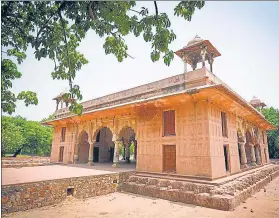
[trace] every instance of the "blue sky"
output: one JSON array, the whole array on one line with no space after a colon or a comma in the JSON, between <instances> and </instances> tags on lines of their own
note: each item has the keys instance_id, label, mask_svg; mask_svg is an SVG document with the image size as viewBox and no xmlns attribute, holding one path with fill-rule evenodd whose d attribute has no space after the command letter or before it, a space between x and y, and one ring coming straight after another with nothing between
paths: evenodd
<instances>
[{"instance_id":1,"label":"blue sky","mask_svg":"<svg viewBox=\"0 0 279 218\"><path fill-rule=\"evenodd\" d=\"M178 38L169 46L175 51L183 47L197 34L204 39L208 39L218 49L222 56L215 59L213 69L215 74L248 101L255 95L269 106L279 108L279 69L278 65L279 59L279 2L207 2L204 8L196 12L191 22L173 16L173 8L178 2L168 2L157 2L159 11L169 14L173 29ZM183 62L176 56L169 67L164 65L163 60L153 63L150 58L151 46L142 39L131 36L126 37L126 41L129 47L129 52L135 59L128 58L121 63L112 55L106 55L102 47L104 40L96 36L93 32L89 32L79 49L90 62L79 71L74 83L81 86L84 101L129 88L178 74L183 73ZM13 90L16 94L23 90L30 90L38 93L39 105L26 107L23 103L17 103L16 112L12 115L20 115L33 120L40 120L47 117L55 111L55 102L51 99L67 88L67 81L52 80L51 75L54 66L53 62L47 59L38 61L34 58L33 51L29 49L27 58L18 68L23 74L22 78L14 82ZM150 12L154 11L153 2L138 2L138 6L149 6Z\"/></svg>"}]
</instances>

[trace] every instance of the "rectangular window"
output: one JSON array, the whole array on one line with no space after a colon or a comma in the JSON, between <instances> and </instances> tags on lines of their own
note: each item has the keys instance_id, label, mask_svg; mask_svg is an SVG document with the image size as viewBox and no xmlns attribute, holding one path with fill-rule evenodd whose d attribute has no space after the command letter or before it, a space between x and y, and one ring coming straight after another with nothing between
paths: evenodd
<instances>
[{"instance_id":1,"label":"rectangular window","mask_svg":"<svg viewBox=\"0 0 279 218\"><path fill-rule=\"evenodd\" d=\"M265 144L265 140L264 131L262 131L262 134L263 144Z\"/></svg>"},{"instance_id":2,"label":"rectangular window","mask_svg":"<svg viewBox=\"0 0 279 218\"><path fill-rule=\"evenodd\" d=\"M168 111L164 111L163 116L163 122L164 132L164 136L168 136L175 135L175 112L174 110L170 110Z\"/></svg>"},{"instance_id":3,"label":"rectangular window","mask_svg":"<svg viewBox=\"0 0 279 218\"><path fill-rule=\"evenodd\" d=\"M62 146L60 147L59 156L59 162L63 162L64 146Z\"/></svg>"},{"instance_id":4,"label":"rectangular window","mask_svg":"<svg viewBox=\"0 0 279 218\"><path fill-rule=\"evenodd\" d=\"M226 114L227 113L221 112L221 116L222 126L222 134L224 137L228 137L227 123L227 119Z\"/></svg>"},{"instance_id":5,"label":"rectangular window","mask_svg":"<svg viewBox=\"0 0 279 218\"><path fill-rule=\"evenodd\" d=\"M62 127L61 136L61 142L65 142L66 128L67 127Z\"/></svg>"}]
</instances>

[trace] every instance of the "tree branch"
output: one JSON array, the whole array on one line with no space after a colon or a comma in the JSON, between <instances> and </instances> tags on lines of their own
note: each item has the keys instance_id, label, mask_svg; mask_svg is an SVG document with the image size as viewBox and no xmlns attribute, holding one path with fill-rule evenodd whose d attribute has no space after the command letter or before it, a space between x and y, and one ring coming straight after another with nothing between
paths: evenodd
<instances>
[{"instance_id":1,"label":"tree branch","mask_svg":"<svg viewBox=\"0 0 279 218\"><path fill-rule=\"evenodd\" d=\"M114 33L113 32L109 32L116 38L120 38L119 39L124 41L125 43L125 39L122 37L120 36L122 35L117 35L118 31ZM126 52L127 56L133 59L135 58Z\"/></svg>"},{"instance_id":2,"label":"tree branch","mask_svg":"<svg viewBox=\"0 0 279 218\"><path fill-rule=\"evenodd\" d=\"M53 18L54 14L45 22L45 24L39 31L38 33L37 31L36 41L37 41L39 36L43 30L44 29L46 28L49 21Z\"/></svg>"},{"instance_id":3,"label":"tree branch","mask_svg":"<svg viewBox=\"0 0 279 218\"><path fill-rule=\"evenodd\" d=\"M89 14L92 20L94 19L94 14L92 8L93 2L90 2L89 5Z\"/></svg>"},{"instance_id":4,"label":"tree branch","mask_svg":"<svg viewBox=\"0 0 279 218\"><path fill-rule=\"evenodd\" d=\"M21 32L21 33L26 39L27 36L23 29L15 22L13 20L7 19L7 21L8 21Z\"/></svg>"},{"instance_id":5,"label":"tree branch","mask_svg":"<svg viewBox=\"0 0 279 218\"><path fill-rule=\"evenodd\" d=\"M137 13L140 14L140 12L136 10L132 9L129 9L129 10Z\"/></svg>"},{"instance_id":6,"label":"tree branch","mask_svg":"<svg viewBox=\"0 0 279 218\"><path fill-rule=\"evenodd\" d=\"M157 3L158 2L154 1L155 10L156 12L155 19L159 18L158 17L158 10Z\"/></svg>"},{"instance_id":7,"label":"tree branch","mask_svg":"<svg viewBox=\"0 0 279 218\"><path fill-rule=\"evenodd\" d=\"M10 1L7 3L9 4L3 7L3 11L2 18L5 18L7 15L7 13L11 3L11 1Z\"/></svg>"},{"instance_id":8,"label":"tree branch","mask_svg":"<svg viewBox=\"0 0 279 218\"><path fill-rule=\"evenodd\" d=\"M70 67L70 61L68 47L67 38L65 28L65 21L63 20L61 12L64 7L66 2L64 0L59 7L58 10L58 14L60 18L60 20L62 24L64 38L64 42L66 47L67 57L68 66L69 82L70 90L72 90L72 82L70 72L71 72ZM73 99L73 95L71 92L71 96Z\"/></svg>"}]
</instances>

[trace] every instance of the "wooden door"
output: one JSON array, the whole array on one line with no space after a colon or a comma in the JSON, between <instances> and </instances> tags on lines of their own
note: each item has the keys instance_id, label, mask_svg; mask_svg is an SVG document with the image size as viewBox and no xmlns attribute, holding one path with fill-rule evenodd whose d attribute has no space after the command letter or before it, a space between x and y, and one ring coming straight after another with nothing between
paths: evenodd
<instances>
[{"instance_id":1,"label":"wooden door","mask_svg":"<svg viewBox=\"0 0 279 218\"><path fill-rule=\"evenodd\" d=\"M64 146L62 146L60 147L59 156L59 162L63 162L63 156L64 150Z\"/></svg>"},{"instance_id":2,"label":"wooden door","mask_svg":"<svg viewBox=\"0 0 279 218\"><path fill-rule=\"evenodd\" d=\"M176 172L176 146L174 145L164 145L163 148L163 171L168 172Z\"/></svg>"}]
</instances>

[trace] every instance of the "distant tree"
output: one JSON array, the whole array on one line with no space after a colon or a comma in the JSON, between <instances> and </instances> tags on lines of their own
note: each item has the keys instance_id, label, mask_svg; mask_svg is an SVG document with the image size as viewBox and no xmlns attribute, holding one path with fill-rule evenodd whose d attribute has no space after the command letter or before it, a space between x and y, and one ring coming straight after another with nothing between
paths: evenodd
<instances>
[{"instance_id":1,"label":"distant tree","mask_svg":"<svg viewBox=\"0 0 279 218\"><path fill-rule=\"evenodd\" d=\"M51 114L51 116L50 114L48 118L44 118L40 121L42 122L46 122L46 121L54 119L54 114Z\"/></svg>"},{"instance_id":2,"label":"distant tree","mask_svg":"<svg viewBox=\"0 0 279 218\"><path fill-rule=\"evenodd\" d=\"M1 128L1 155L2 157L6 155L5 154L9 153L13 153L19 149L23 147L21 146L25 143L25 139L22 133L22 131L20 127L16 125L12 122L12 118L8 117L2 117Z\"/></svg>"},{"instance_id":3,"label":"distant tree","mask_svg":"<svg viewBox=\"0 0 279 218\"><path fill-rule=\"evenodd\" d=\"M266 108L262 110L263 113L266 119L278 128L276 130L268 131L267 132L268 145L270 158L279 158L279 110L272 107L268 108Z\"/></svg>"},{"instance_id":4,"label":"distant tree","mask_svg":"<svg viewBox=\"0 0 279 218\"><path fill-rule=\"evenodd\" d=\"M114 54L119 62L128 57L132 57L128 53L128 47L123 37L129 34L133 34L136 37L142 36L145 41L151 44L151 58L153 62L158 61L161 57L168 66L174 57L173 51L169 48L169 44L175 40L176 36L171 27L171 22L166 13L160 12L160 8L155 0L153 3L155 13L151 15L147 7L137 8L137 1L2 1L1 4L1 67L2 75L1 79L2 89L2 111L12 114L15 110L17 100L24 100L26 105L35 104L39 103L35 92L27 91L23 91L16 96L11 90L13 80L21 77L22 73L17 70L17 64L21 64L26 57L26 51L29 45L33 47L36 60L47 58L53 60L54 68L51 74L52 78L66 80L69 82L69 92L63 95L63 99L74 98L78 100L82 99L79 86L73 83L77 73L85 63L89 63L86 59L77 49L80 43L85 37L87 32L90 30L94 31L99 37L105 37L105 42L103 46L106 54ZM173 10L175 15L190 21L196 9L201 9L204 5L204 1L182 1L177 3ZM72 102L70 106L71 111L78 114L82 114L82 106L76 102Z\"/></svg>"},{"instance_id":5,"label":"distant tree","mask_svg":"<svg viewBox=\"0 0 279 218\"><path fill-rule=\"evenodd\" d=\"M8 117L2 116L2 121L9 122L12 127L16 127L20 134L23 138L23 140L14 140L19 142L14 146L11 141L7 141L5 145L9 150L9 152L14 153L13 157L15 157L22 152L39 155L48 155L50 154L52 139L52 135L53 131L52 127L42 126L39 122L35 121L29 121L19 116L15 117ZM11 128L7 128L5 125L2 129L2 137L7 137L13 134Z\"/></svg>"}]
</instances>

